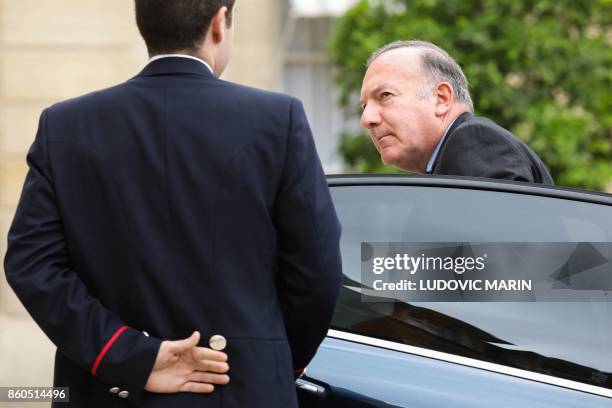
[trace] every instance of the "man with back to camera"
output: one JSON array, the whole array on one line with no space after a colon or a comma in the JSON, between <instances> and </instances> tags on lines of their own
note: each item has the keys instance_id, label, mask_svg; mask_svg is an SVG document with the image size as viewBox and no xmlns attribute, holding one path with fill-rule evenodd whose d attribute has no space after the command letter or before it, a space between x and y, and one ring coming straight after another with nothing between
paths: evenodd
<instances>
[{"instance_id":1,"label":"man with back to camera","mask_svg":"<svg viewBox=\"0 0 612 408\"><path fill-rule=\"evenodd\" d=\"M139 406L146 407L297 407L294 377L309 362L327 331L340 285L341 269L339 249L340 228L302 105L295 98L236 85L218 79L229 59L232 41L234 0L135 0L137 24L152 58L140 73L123 84L53 105L42 112L36 138L26 158L30 167L9 236L5 264L6 278L26 308L57 348L53 385L70 387L70 406L87 407Z\"/></svg>"},{"instance_id":2,"label":"man with back to camera","mask_svg":"<svg viewBox=\"0 0 612 408\"><path fill-rule=\"evenodd\" d=\"M409 41L395 41L375 51L368 61L361 92L361 104L363 108L360 125L368 129L370 136L384 163L411 172L479 177L511 180L554 185L548 170L540 159L525 143L509 132L488 119L475 116L466 78L458 64L443 50L429 42L413 40Z\"/></svg>"}]
</instances>

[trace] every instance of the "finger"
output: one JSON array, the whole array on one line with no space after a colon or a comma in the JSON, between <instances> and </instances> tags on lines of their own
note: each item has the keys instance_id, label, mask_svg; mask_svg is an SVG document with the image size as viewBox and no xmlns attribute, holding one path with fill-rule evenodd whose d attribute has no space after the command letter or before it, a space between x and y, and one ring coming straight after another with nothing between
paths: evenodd
<instances>
[{"instance_id":1,"label":"finger","mask_svg":"<svg viewBox=\"0 0 612 408\"><path fill-rule=\"evenodd\" d=\"M194 370L199 371L204 371L216 373L226 373L229 369L229 365L224 362L217 362L206 360L194 360L193 365Z\"/></svg>"},{"instance_id":2,"label":"finger","mask_svg":"<svg viewBox=\"0 0 612 408\"><path fill-rule=\"evenodd\" d=\"M210 372L194 371L188 378L189 381L194 382L214 384L219 384L223 385L229 383L229 376L227 375L211 373Z\"/></svg>"},{"instance_id":3,"label":"finger","mask_svg":"<svg viewBox=\"0 0 612 408\"><path fill-rule=\"evenodd\" d=\"M195 359L204 360L209 360L223 362L227 362L227 354L223 352L210 349L206 347L194 347L192 354Z\"/></svg>"},{"instance_id":4,"label":"finger","mask_svg":"<svg viewBox=\"0 0 612 408\"><path fill-rule=\"evenodd\" d=\"M194 331L191 336L185 339L172 341L169 342L169 351L175 354L182 354L186 352L190 349L195 347L198 343L200 339L200 334L198 331Z\"/></svg>"},{"instance_id":5,"label":"finger","mask_svg":"<svg viewBox=\"0 0 612 408\"><path fill-rule=\"evenodd\" d=\"M187 382L180 387L179 392L183 392L204 393L210 393L214 391L214 386L211 384L195 382Z\"/></svg>"}]
</instances>

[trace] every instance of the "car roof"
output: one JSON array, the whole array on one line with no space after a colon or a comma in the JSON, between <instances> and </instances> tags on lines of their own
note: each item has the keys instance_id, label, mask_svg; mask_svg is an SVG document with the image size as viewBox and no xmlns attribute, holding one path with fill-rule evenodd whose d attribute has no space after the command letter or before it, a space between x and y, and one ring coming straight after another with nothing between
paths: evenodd
<instances>
[{"instance_id":1,"label":"car roof","mask_svg":"<svg viewBox=\"0 0 612 408\"><path fill-rule=\"evenodd\" d=\"M327 176L328 184L333 187L340 186L373 185L396 185L429 187L452 188L471 189L531 195L572 200L607 205L612 205L612 194L566 187L545 185L515 181L457 176L447 176L412 174L338 174Z\"/></svg>"}]
</instances>

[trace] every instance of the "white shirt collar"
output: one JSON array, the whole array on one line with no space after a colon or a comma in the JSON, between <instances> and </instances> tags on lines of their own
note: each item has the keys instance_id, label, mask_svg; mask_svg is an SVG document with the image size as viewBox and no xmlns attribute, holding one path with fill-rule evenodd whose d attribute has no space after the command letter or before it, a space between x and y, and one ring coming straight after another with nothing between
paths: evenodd
<instances>
[{"instance_id":1,"label":"white shirt collar","mask_svg":"<svg viewBox=\"0 0 612 408\"><path fill-rule=\"evenodd\" d=\"M433 170L433 166L436 159L439 153L439 151L444 140L449 130L460 115L458 115L449 125L446 130L444 134L440 139L435 148L428 162L426 169L426 173L431 173Z\"/></svg>"},{"instance_id":2,"label":"white shirt collar","mask_svg":"<svg viewBox=\"0 0 612 408\"><path fill-rule=\"evenodd\" d=\"M214 73L212 69L208 63L201 59L190 55L180 54L160 54L162 55L157 55L149 59L148 63L150 63L156 60L164 58L173 57L177 57L191 59L199 62L205 65L211 73L215 74Z\"/></svg>"}]
</instances>

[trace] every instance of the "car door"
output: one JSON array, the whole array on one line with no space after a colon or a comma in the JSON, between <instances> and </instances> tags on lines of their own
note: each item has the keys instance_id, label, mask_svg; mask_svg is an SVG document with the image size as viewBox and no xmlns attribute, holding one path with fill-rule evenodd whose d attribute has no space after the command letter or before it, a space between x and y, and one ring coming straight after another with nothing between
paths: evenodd
<instances>
[{"instance_id":1,"label":"car door","mask_svg":"<svg viewBox=\"0 0 612 408\"><path fill-rule=\"evenodd\" d=\"M612 407L612 308L609 301L543 302L453 302L405 301L363 302L361 296L361 242L417 242L612 243L612 199L609 195L515 183L460 178L389 176L378 177L340 176L329 179L332 195L343 229L341 244L344 280L330 333L297 385L301 407ZM610 253L605 253L608 277L610 272Z\"/></svg>"}]
</instances>

